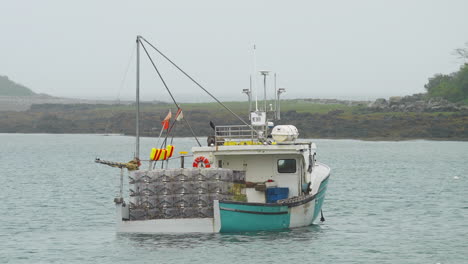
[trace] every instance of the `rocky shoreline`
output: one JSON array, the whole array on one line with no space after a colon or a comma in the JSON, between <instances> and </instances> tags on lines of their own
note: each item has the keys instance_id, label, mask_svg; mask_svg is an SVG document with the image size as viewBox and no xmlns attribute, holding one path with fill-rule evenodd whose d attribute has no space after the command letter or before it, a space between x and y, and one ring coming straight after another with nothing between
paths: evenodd
<instances>
[{"instance_id":1,"label":"rocky shoreline","mask_svg":"<svg viewBox=\"0 0 468 264\"><path fill-rule=\"evenodd\" d=\"M466 105L458 104L450 102L442 98L429 98L424 94L413 94L415 95L401 97L395 96L396 97L391 97L387 100L383 98L378 99L367 106L371 111L378 112L426 112L430 113L437 112L451 112L468 111L468 106Z\"/></svg>"},{"instance_id":2,"label":"rocky shoreline","mask_svg":"<svg viewBox=\"0 0 468 264\"><path fill-rule=\"evenodd\" d=\"M371 112L425 112L429 113L440 112L451 112L468 111L468 105L453 103L442 98L430 98L425 94L421 93L419 94L415 94L408 96L394 96L387 99L383 98L376 99L375 101L344 100L332 99L300 99L301 101L316 104L320 104L329 105L334 104L350 106L359 106L365 108Z\"/></svg>"},{"instance_id":3,"label":"rocky shoreline","mask_svg":"<svg viewBox=\"0 0 468 264\"><path fill-rule=\"evenodd\" d=\"M289 102L285 101L285 106L289 105L289 109L284 109L281 114L282 120L276 122L278 125L288 123L296 126L301 132L301 137L306 138L350 139L369 140L388 140L392 141L426 139L437 140L468 141L468 109L466 105L454 104L442 99L428 99L422 94L402 97L392 97L388 99L378 99L374 102L366 101L351 101L331 99L296 99ZM32 104L24 98L16 99L22 102L22 111L0 111L0 133L75 133L118 134L133 135L135 131L135 120L134 108L129 105L115 105L116 101L94 101L90 100L76 101L70 101L47 98L42 98L44 104ZM184 113L197 135L209 135L213 132L208 124L209 120L220 125L238 122L228 113L220 111L213 111L213 105L205 103L186 105ZM142 136L154 136L159 129L155 129L167 113L167 104L152 102L145 105L145 110L140 117L142 122L141 129ZM181 137L191 136L190 129L178 129L174 134ZM66 102L53 104L48 102ZM242 113L243 117L248 114Z\"/></svg>"},{"instance_id":4,"label":"rocky shoreline","mask_svg":"<svg viewBox=\"0 0 468 264\"><path fill-rule=\"evenodd\" d=\"M415 95L401 97L397 96L391 97L387 99L383 98L376 99L375 101L353 100L325 99L312 98L300 99L295 100L311 104L332 105L343 105L351 107L360 107L370 112L426 112L430 113L437 112L451 112L468 111L468 105L459 104L453 103L441 98L429 98L424 94L413 94ZM85 99L65 98L55 97L43 94L31 96L0 96L0 111L26 111L30 110L32 105L45 105L49 104L62 105L82 104L91 105L117 105L132 105L133 101L107 100L95 100ZM160 102L148 102L151 103L162 103Z\"/></svg>"},{"instance_id":5,"label":"rocky shoreline","mask_svg":"<svg viewBox=\"0 0 468 264\"><path fill-rule=\"evenodd\" d=\"M354 100L349 100L329 99L323 99L309 98L307 99L300 99L301 101L316 104L322 104L327 105L336 104L350 106L367 106L374 102L370 101Z\"/></svg>"}]
</instances>

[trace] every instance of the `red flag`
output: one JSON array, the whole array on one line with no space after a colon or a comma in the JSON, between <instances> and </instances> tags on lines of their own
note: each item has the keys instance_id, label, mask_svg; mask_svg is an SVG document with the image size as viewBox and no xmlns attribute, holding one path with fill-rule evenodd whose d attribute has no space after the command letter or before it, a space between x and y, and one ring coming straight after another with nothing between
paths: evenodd
<instances>
[{"instance_id":1,"label":"red flag","mask_svg":"<svg viewBox=\"0 0 468 264\"><path fill-rule=\"evenodd\" d=\"M168 129L169 127L169 122L172 116L172 114L170 110L169 111L169 112L165 118L161 123L163 127L163 129Z\"/></svg>"}]
</instances>

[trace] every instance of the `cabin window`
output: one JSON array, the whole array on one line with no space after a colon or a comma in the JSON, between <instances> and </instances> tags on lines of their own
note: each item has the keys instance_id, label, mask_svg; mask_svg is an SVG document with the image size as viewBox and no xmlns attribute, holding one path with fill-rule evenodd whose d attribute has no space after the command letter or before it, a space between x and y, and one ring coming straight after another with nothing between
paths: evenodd
<instances>
[{"instance_id":1,"label":"cabin window","mask_svg":"<svg viewBox=\"0 0 468 264\"><path fill-rule=\"evenodd\" d=\"M218 168L222 168L222 160L218 160Z\"/></svg>"},{"instance_id":2,"label":"cabin window","mask_svg":"<svg viewBox=\"0 0 468 264\"><path fill-rule=\"evenodd\" d=\"M281 173L295 173L296 171L296 160L294 159L279 159L277 163L278 172Z\"/></svg>"}]
</instances>

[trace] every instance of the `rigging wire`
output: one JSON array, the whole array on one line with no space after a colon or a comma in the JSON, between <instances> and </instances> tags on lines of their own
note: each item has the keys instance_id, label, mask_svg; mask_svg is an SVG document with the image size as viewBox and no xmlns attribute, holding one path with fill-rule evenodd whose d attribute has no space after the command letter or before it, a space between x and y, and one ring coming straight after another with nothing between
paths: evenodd
<instances>
[{"instance_id":1,"label":"rigging wire","mask_svg":"<svg viewBox=\"0 0 468 264\"><path fill-rule=\"evenodd\" d=\"M136 52L136 47L134 47L130 56L126 67L125 72L120 83L119 88L117 93L116 98L117 105L120 105L120 100L121 92L123 88L125 85L130 67ZM107 134L110 124L111 126L111 122L109 119L105 129L105 134ZM111 111L111 116L112 118L115 114L115 110L112 106Z\"/></svg>"},{"instance_id":2,"label":"rigging wire","mask_svg":"<svg viewBox=\"0 0 468 264\"><path fill-rule=\"evenodd\" d=\"M140 41L139 41L151 63L152 63L153 67L156 71L159 77L166 89L177 108L177 110L181 110L180 106L179 105L176 101L165 81L152 58L148 52L144 44ZM193 136L197 142L200 147L201 147L201 145L198 139L188 121L184 118L181 118L185 121L189 128ZM167 143L167 134L166 137L163 144ZM167 133L168 135L172 129L172 126ZM151 47L152 45L145 40ZM143 36L141 38L144 40Z\"/></svg>"},{"instance_id":3,"label":"rigging wire","mask_svg":"<svg viewBox=\"0 0 468 264\"><path fill-rule=\"evenodd\" d=\"M151 62L158 75L166 89L174 103L178 109L180 108L178 104L173 96L166 83L164 79L160 73L152 58L149 54L144 44L140 41L140 43L144 50L147 56Z\"/></svg>"},{"instance_id":4,"label":"rigging wire","mask_svg":"<svg viewBox=\"0 0 468 264\"><path fill-rule=\"evenodd\" d=\"M245 121L238 115L221 102L213 95L200 84L189 75L176 64L160 51L143 37L140 38L144 41L162 56L175 67L188 78L200 88L204 91L217 102L227 110L239 120L250 128L257 133L257 131L249 124Z\"/></svg>"},{"instance_id":5,"label":"rigging wire","mask_svg":"<svg viewBox=\"0 0 468 264\"><path fill-rule=\"evenodd\" d=\"M128 61L124 76L121 81L121 83L117 94L117 98L120 102L120 98L121 92L123 88L124 84L126 81L130 67L131 64L134 58L136 52L136 48L135 46L131 54L129 61Z\"/></svg>"},{"instance_id":6,"label":"rigging wire","mask_svg":"<svg viewBox=\"0 0 468 264\"><path fill-rule=\"evenodd\" d=\"M195 135L195 133L192 128L188 121L184 118L186 117L181 118L183 119L189 128L195 139L200 147L201 147L201 145L198 139Z\"/></svg>"},{"instance_id":7,"label":"rigging wire","mask_svg":"<svg viewBox=\"0 0 468 264\"><path fill-rule=\"evenodd\" d=\"M162 144L161 143L161 147L162 149L164 145L164 147L166 146L168 137L170 133L171 133L173 128L174 128L177 121L176 121L172 122L172 123L166 134L165 138Z\"/></svg>"}]
</instances>

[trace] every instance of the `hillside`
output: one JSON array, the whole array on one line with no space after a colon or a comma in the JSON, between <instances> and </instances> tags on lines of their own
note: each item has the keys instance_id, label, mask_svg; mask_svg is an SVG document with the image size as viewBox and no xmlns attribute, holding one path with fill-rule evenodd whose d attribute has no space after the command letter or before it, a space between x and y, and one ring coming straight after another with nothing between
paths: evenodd
<instances>
[{"instance_id":1,"label":"hillside","mask_svg":"<svg viewBox=\"0 0 468 264\"><path fill-rule=\"evenodd\" d=\"M441 140L468 140L468 111L464 109L455 111L451 110L420 112L384 111L362 105L322 104L306 100L285 100L282 106L281 120L275 124L293 124L299 129L301 138L346 138L376 140L434 139ZM44 104L34 105L28 111L20 112L0 112L0 133L114 133L131 135L135 133L135 105L111 105L71 104L67 105L57 104ZM237 124L241 123L214 103L199 103L197 104L182 104L184 115L197 135L204 137L213 133L208 122L213 121L216 125ZM175 114L174 106L170 104L152 104L146 103L141 106L141 126L140 131L143 136L157 137L161 128L161 122L170 107ZM225 102L229 107L243 118L247 116L247 104L239 102ZM175 136L191 136L190 129L182 122L175 127Z\"/></svg>"},{"instance_id":2,"label":"hillside","mask_svg":"<svg viewBox=\"0 0 468 264\"><path fill-rule=\"evenodd\" d=\"M442 140L468 140L468 106L462 104L465 84L464 78L467 67L462 67L461 71L444 78L442 82L435 82L431 79L427 87L428 93L402 97L392 97L388 99L379 99L374 102L366 101L343 101L332 99L303 99L283 100L281 104L281 120L275 124L291 124L299 128L301 138L341 138L379 140L433 139ZM11 81L6 77L0 76L0 133L83 133L122 134L131 135L135 134L135 106L130 102L102 101L52 97L47 95L36 94L27 88ZM181 103L184 115L197 135L204 137L214 133L208 123L212 121L217 125L237 124L241 123L216 103ZM141 104L141 136L156 137L161 129L161 122L170 107L174 114L176 110L172 104L160 102L147 102ZM242 117L247 117L248 102L223 102L231 109ZM448 91L444 88L456 86L459 92L454 104L437 91ZM182 121L173 131L175 136L191 136L190 128Z\"/></svg>"},{"instance_id":3,"label":"hillside","mask_svg":"<svg viewBox=\"0 0 468 264\"><path fill-rule=\"evenodd\" d=\"M0 96L32 96L37 94L33 92L33 91L26 87L20 84L16 83L12 81L6 76L1 76L0 74Z\"/></svg>"}]
</instances>

